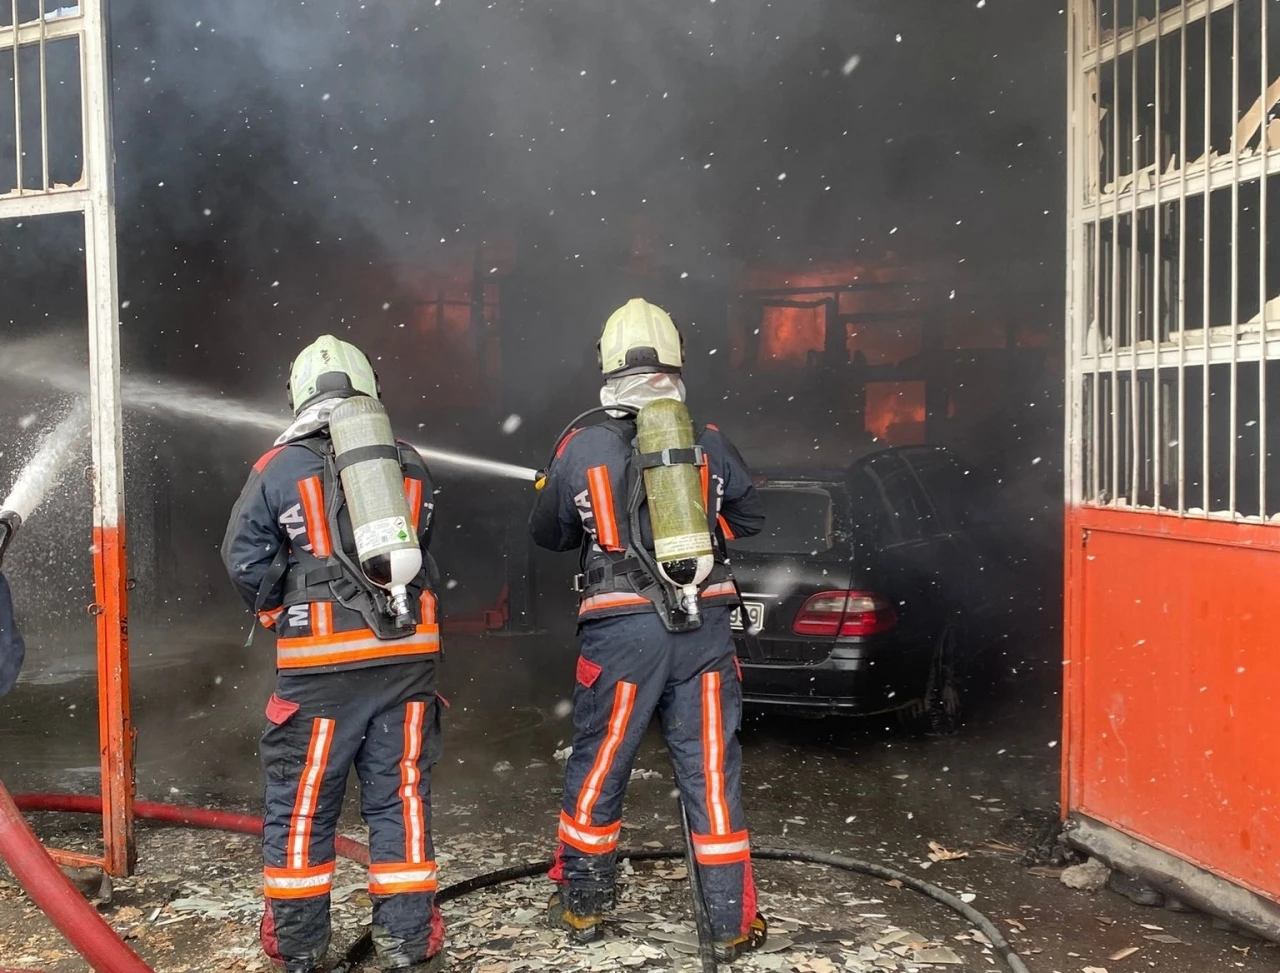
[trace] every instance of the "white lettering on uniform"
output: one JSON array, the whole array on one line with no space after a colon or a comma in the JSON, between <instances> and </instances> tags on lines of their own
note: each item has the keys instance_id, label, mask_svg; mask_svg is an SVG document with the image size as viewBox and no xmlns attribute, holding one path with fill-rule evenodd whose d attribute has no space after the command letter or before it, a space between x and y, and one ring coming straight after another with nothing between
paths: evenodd
<instances>
[{"instance_id":1,"label":"white lettering on uniform","mask_svg":"<svg viewBox=\"0 0 1280 973\"><path fill-rule=\"evenodd\" d=\"M598 544L596 535L594 511L590 501L589 490L585 490L574 496L574 502L586 531L591 535L593 550L601 550Z\"/></svg>"},{"instance_id":2,"label":"white lettering on uniform","mask_svg":"<svg viewBox=\"0 0 1280 973\"><path fill-rule=\"evenodd\" d=\"M278 519L280 525L286 532L291 542L301 535L306 533L305 521L299 502L281 513ZM304 549L309 550L309 546L304 546Z\"/></svg>"},{"instance_id":3,"label":"white lettering on uniform","mask_svg":"<svg viewBox=\"0 0 1280 973\"><path fill-rule=\"evenodd\" d=\"M300 627L309 625L310 621L310 608L309 604L305 603L289 606L287 610L287 622L290 627Z\"/></svg>"}]
</instances>

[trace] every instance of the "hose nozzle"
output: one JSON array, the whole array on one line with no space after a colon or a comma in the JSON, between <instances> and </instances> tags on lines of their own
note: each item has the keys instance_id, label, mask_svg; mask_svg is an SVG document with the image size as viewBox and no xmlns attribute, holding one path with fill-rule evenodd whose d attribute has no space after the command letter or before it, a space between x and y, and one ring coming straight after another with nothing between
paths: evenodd
<instances>
[{"instance_id":1,"label":"hose nozzle","mask_svg":"<svg viewBox=\"0 0 1280 973\"><path fill-rule=\"evenodd\" d=\"M1 563L14 536L22 524L22 517L14 510L2 510L0 514L0 563Z\"/></svg>"},{"instance_id":2,"label":"hose nozzle","mask_svg":"<svg viewBox=\"0 0 1280 973\"><path fill-rule=\"evenodd\" d=\"M545 470L539 470L535 472L534 481L534 487L535 491L542 491L546 485L548 477L548 472Z\"/></svg>"}]
</instances>

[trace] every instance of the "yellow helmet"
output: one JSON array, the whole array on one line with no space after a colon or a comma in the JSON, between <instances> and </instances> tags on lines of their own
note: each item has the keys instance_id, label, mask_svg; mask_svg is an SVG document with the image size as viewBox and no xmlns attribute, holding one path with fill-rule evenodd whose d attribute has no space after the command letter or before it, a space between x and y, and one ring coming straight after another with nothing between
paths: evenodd
<instances>
[{"instance_id":1,"label":"yellow helmet","mask_svg":"<svg viewBox=\"0 0 1280 973\"><path fill-rule=\"evenodd\" d=\"M640 298L635 298L613 313L606 322L598 346L598 362L604 375L609 378L631 374L660 372L679 373L683 365L683 338L673 320L665 310Z\"/></svg>"},{"instance_id":2,"label":"yellow helmet","mask_svg":"<svg viewBox=\"0 0 1280 973\"><path fill-rule=\"evenodd\" d=\"M287 387L289 404L296 414L309 405L322 399L360 395L379 398L380 390L377 375L367 357L356 347L331 335L322 335L304 349L292 363Z\"/></svg>"}]
</instances>

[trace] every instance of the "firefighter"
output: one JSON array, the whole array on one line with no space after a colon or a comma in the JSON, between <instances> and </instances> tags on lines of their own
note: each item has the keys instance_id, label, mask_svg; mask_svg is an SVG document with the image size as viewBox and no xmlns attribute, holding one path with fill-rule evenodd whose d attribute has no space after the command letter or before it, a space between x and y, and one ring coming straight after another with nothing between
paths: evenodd
<instances>
[{"instance_id":1,"label":"firefighter","mask_svg":"<svg viewBox=\"0 0 1280 973\"><path fill-rule=\"evenodd\" d=\"M25 643L17 626L10 588L4 575L0 572L0 696L7 695L15 686L25 658ZM0 510L0 562L21 522L16 512Z\"/></svg>"},{"instance_id":2,"label":"firefighter","mask_svg":"<svg viewBox=\"0 0 1280 973\"><path fill-rule=\"evenodd\" d=\"M605 380L600 399L608 419L565 432L541 484L529 526L535 543L554 552L581 549L578 620L580 647L573 704L575 735L566 770L556 863L550 877L559 886L548 905L549 919L580 943L600 937L602 914L614 905L614 882L624 794L636 753L653 713L658 714L692 826L694 850L720 962L729 962L765 942L765 922L757 912L744 808L741 800L740 683L729 619L740 599L723 554L723 539L758 534L764 523L763 507L740 453L714 425L696 431L697 449L684 449L684 459L697 464L703 531L719 537L713 567L694 592L697 603L681 608L679 598L654 594L671 588L658 580L651 512L643 490L638 490L637 411L656 400L684 401L682 339L671 317L659 307L636 298L609 317L600 339L600 363Z\"/></svg>"},{"instance_id":3,"label":"firefighter","mask_svg":"<svg viewBox=\"0 0 1280 973\"><path fill-rule=\"evenodd\" d=\"M356 564L351 502L330 435L330 414L353 396L379 397L378 379L366 356L353 346L326 334L304 349L292 364L288 392L296 419L254 467L231 515L221 552L234 586L277 640L277 686L266 707L266 726L260 745L265 781L263 948L276 965L292 973L320 969L328 947L336 833L349 771L354 763L359 778L361 813L370 830L369 892L373 905L373 937L382 969L442 970L444 926L435 901L437 875L430 826L430 774L441 753L440 702L435 690L439 635L427 553L434 509L432 480L419 454L402 444L365 449L397 457L391 490L404 492L412 525L404 536L416 536L424 567L407 587L411 610L400 629L389 620L387 594L373 585Z\"/></svg>"}]
</instances>

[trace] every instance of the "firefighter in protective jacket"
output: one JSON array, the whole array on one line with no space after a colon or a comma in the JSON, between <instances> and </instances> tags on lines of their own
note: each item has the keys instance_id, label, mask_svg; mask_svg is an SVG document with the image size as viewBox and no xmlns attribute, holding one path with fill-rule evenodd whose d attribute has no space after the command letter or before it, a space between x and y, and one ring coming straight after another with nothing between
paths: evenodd
<instances>
[{"instance_id":1,"label":"firefighter in protective jacket","mask_svg":"<svg viewBox=\"0 0 1280 973\"><path fill-rule=\"evenodd\" d=\"M330 414L353 396L379 397L377 378L367 358L355 347L326 334L305 349L292 364L289 393L296 420L255 465L230 518L221 553L231 579L262 625L276 632L277 687L266 708L266 727L261 743L265 788L263 948L274 962L291 973L320 969L328 947L330 894L334 872L336 831L350 767L359 776L361 813L370 829L369 893L372 900L374 939L382 968L442 969L443 924L435 902L437 878L430 827L430 779L441 752L440 713L436 685L439 632L426 555L432 526L434 486L424 462L410 446L387 446L400 461L391 486L405 490L411 523L404 535L416 534L425 567L408 586L412 613L398 630L386 618L381 594L356 565L351 516L330 440Z\"/></svg>"},{"instance_id":2,"label":"firefighter in protective jacket","mask_svg":"<svg viewBox=\"0 0 1280 973\"><path fill-rule=\"evenodd\" d=\"M581 647L573 705L575 733L566 771L554 881L560 886L549 905L550 918L581 942L599 937L602 912L612 907L623 798L637 749L653 714L658 713L691 822L695 854L720 961L728 962L765 941L765 923L757 912L746 821L741 796L741 752L737 737L741 708L741 692L729 617L740 598L723 556L723 539L757 534L764 524L763 508L741 455L714 425L693 432L696 446L674 452L698 469L706 531L720 539L710 574L698 581L691 620L659 580L649 502L637 483L638 466L662 465L664 458L645 459L637 451L637 411L658 400L684 401L682 339L664 310L637 298L618 310L606 323L600 343L605 421L570 430L557 445L555 457L542 479L530 525L534 542L550 551L582 550L578 616Z\"/></svg>"}]
</instances>

